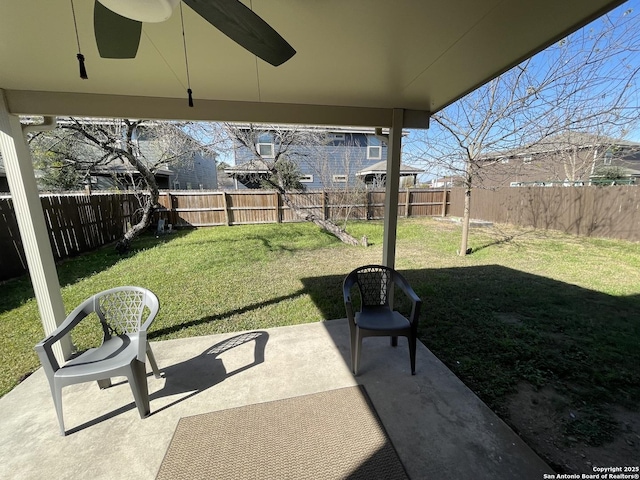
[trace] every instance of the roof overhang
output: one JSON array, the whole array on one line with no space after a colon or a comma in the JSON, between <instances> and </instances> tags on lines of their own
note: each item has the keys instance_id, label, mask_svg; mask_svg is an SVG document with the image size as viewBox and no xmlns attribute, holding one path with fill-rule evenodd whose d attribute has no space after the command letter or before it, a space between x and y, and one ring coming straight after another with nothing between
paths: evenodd
<instances>
[{"instance_id":1,"label":"roof overhang","mask_svg":"<svg viewBox=\"0 0 640 480\"><path fill-rule=\"evenodd\" d=\"M381 175L386 175L387 171L386 167L387 162L385 160L374 165L365 168L359 171L355 174L356 176ZM423 171L425 170L414 167L401 164L399 172L400 176L407 176L420 174L425 172Z\"/></svg>"},{"instance_id":2,"label":"roof overhang","mask_svg":"<svg viewBox=\"0 0 640 480\"><path fill-rule=\"evenodd\" d=\"M191 87L194 93L195 108L187 107L187 83L180 17L176 12L167 22L144 25L140 48L135 60L100 59L95 45L92 21L93 1L74 1L81 50L85 57L89 80L81 80L78 73L76 38L70 0L48 0L44 2L3 2L0 24L0 89L4 90L9 112L21 115L55 115L234 121L391 127L393 109L404 109L404 128L427 128L430 113L436 112L502 72L620 4L622 0L547 0L525 1L491 0L461 0L456 2L399 0L392 2L380 0L323 1L255 0L249 4L297 50L296 56L277 68L257 59L216 30L187 7L183 8Z\"/></svg>"}]
</instances>

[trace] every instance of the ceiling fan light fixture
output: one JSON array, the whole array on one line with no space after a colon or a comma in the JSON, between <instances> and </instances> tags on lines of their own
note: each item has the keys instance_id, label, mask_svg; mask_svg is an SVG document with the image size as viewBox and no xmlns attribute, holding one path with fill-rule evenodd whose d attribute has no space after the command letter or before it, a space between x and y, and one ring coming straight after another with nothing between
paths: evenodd
<instances>
[{"instance_id":1,"label":"ceiling fan light fixture","mask_svg":"<svg viewBox=\"0 0 640 480\"><path fill-rule=\"evenodd\" d=\"M114 12L124 17L141 22L145 22L156 23L164 21L171 17L174 9L181 0L97 0L104 6Z\"/></svg>"}]
</instances>

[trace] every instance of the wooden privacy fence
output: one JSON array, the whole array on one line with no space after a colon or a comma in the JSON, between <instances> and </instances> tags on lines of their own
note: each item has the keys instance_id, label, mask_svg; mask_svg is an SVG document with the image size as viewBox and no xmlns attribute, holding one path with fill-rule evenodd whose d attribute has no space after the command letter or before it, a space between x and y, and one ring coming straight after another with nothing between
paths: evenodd
<instances>
[{"instance_id":1,"label":"wooden privacy fence","mask_svg":"<svg viewBox=\"0 0 640 480\"><path fill-rule=\"evenodd\" d=\"M507 187L496 190L473 189L471 196L471 218L545 229L557 230L576 235L622 239L640 241L640 189L636 186L611 186L603 187L589 186L587 187ZM464 188L454 188L451 193L449 216L463 216Z\"/></svg>"},{"instance_id":2,"label":"wooden privacy fence","mask_svg":"<svg viewBox=\"0 0 640 480\"><path fill-rule=\"evenodd\" d=\"M132 194L108 193L110 194L80 194L41 195L41 200L54 258L60 260L91 250L118 239L124 234L126 223L136 221L132 217L138 205L136 197ZM0 281L27 273L27 266L23 247L11 198L7 197L0 197Z\"/></svg>"},{"instance_id":3,"label":"wooden privacy fence","mask_svg":"<svg viewBox=\"0 0 640 480\"><path fill-rule=\"evenodd\" d=\"M137 219L135 213L139 203L134 194L112 193L94 193L90 195L82 194L41 195L41 201L55 259L60 260L88 251L117 240L122 236L128 223L135 223ZM261 191L235 191L231 192L183 191L162 193L159 201L163 207L156 212L156 219L162 218L177 227L193 227L298 221L277 192ZM384 191L372 191L349 195L337 192L309 192L291 195L293 201L303 209L330 218L374 219L382 217L384 212ZM11 198L6 196L0 198L0 281L27 273L27 266ZM443 190L407 190L400 192L399 205L399 215L406 216L444 215L449 192Z\"/></svg>"},{"instance_id":4,"label":"wooden privacy fence","mask_svg":"<svg viewBox=\"0 0 640 480\"><path fill-rule=\"evenodd\" d=\"M192 191L166 192L161 194L159 201L163 208L158 211L158 216L174 226L179 227L189 226L198 227L206 226L293 222L300 221L288 206L279 193L275 191L240 190L242 191ZM337 191L312 191L288 194L292 202L303 211L312 213L324 219L383 219L385 192L376 190L348 193ZM422 190L410 189L401 191L399 195L399 216L445 216L449 198L447 190L426 189Z\"/></svg>"},{"instance_id":5,"label":"wooden privacy fence","mask_svg":"<svg viewBox=\"0 0 640 480\"><path fill-rule=\"evenodd\" d=\"M640 188L633 186L614 186L610 187L523 187L492 190L473 189L471 218L561 231L578 235L615 238L640 241ZM128 223L135 223L138 200L134 194L118 193L95 193L91 195L81 194L41 195L41 200L54 256L58 261L120 239ZM161 208L156 212L156 219L161 218L177 227L290 222L299 221L276 191L181 191L162 193L160 197ZM312 212L325 219L378 219L383 218L385 191L354 192L349 194L337 191L310 191L291 195L292 201L304 211ZM398 216L463 216L464 189L457 188L450 191L438 189L416 189L402 190L399 195ZM0 196L0 280L25 274L27 267L11 199Z\"/></svg>"}]
</instances>

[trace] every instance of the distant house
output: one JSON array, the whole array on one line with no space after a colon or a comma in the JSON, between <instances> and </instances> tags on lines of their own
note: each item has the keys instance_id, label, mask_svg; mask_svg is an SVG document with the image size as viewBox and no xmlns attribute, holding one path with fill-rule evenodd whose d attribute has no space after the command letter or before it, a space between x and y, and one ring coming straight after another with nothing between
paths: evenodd
<instances>
[{"instance_id":1,"label":"distant house","mask_svg":"<svg viewBox=\"0 0 640 480\"><path fill-rule=\"evenodd\" d=\"M150 131L155 124L141 124L135 130L132 139L139 158L153 168L156 181L160 189L184 190L189 189L217 189L217 171L216 154L202 147L200 143L181 130L177 124L170 135L180 144L179 151L174 154L167 154L166 150ZM87 166L91 164L86 182L93 190L132 189L132 180L139 178L140 174L134 165L130 164L126 158L114 158L106 163L99 161L104 155L104 151L95 146L85 144L82 157ZM82 121L96 125L114 126L113 119L83 119ZM59 119L58 123L64 125L69 119ZM35 170L36 177L40 177L43 171ZM2 171L0 167L0 188L2 188ZM182 150L189 153L180 154ZM168 160L163 163L164 156ZM177 159L172 155L178 155Z\"/></svg>"},{"instance_id":2,"label":"distant house","mask_svg":"<svg viewBox=\"0 0 640 480\"><path fill-rule=\"evenodd\" d=\"M348 185L360 185L373 188L383 186L386 176L387 145L383 138L377 136L374 128L322 127L318 134L308 137L314 139L313 146L303 142L290 146L286 158L297 166L300 176L299 181L307 189L322 189L341 188ZM224 170L226 174L248 188L261 188L261 179L268 176L270 167L278 148L277 141L278 135L273 131L263 131L257 139L256 150L262 157L257 159L253 151L236 141L234 147L234 155L235 165ZM415 182L415 177L423 171L412 167L402 166L400 176L409 177ZM297 130L301 127L290 127Z\"/></svg>"},{"instance_id":3,"label":"distant house","mask_svg":"<svg viewBox=\"0 0 640 480\"><path fill-rule=\"evenodd\" d=\"M573 133L554 136L540 142L515 151L496 152L485 156L481 160L482 167L481 186L485 187L508 186L526 186L530 185L549 186L555 185L572 186L607 184L631 184L640 183L640 143L590 134L573 132Z\"/></svg>"},{"instance_id":4,"label":"distant house","mask_svg":"<svg viewBox=\"0 0 640 480\"><path fill-rule=\"evenodd\" d=\"M461 176L447 176L439 178L435 179L432 179L430 183L430 188L445 188L462 187L465 183L465 179Z\"/></svg>"},{"instance_id":5,"label":"distant house","mask_svg":"<svg viewBox=\"0 0 640 480\"><path fill-rule=\"evenodd\" d=\"M387 165L387 161L384 160L364 168L355 174L357 178L361 180L365 184L373 188L377 188L384 187L386 183ZM417 176L425 171L418 168L401 164L400 169L401 184L405 187L415 185L417 180Z\"/></svg>"},{"instance_id":6,"label":"distant house","mask_svg":"<svg viewBox=\"0 0 640 480\"><path fill-rule=\"evenodd\" d=\"M213 190L217 189L217 171L216 154L200 147L200 143L176 127L172 135L182 136L181 142L188 147L189 154L165 164L155 169L155 177L160 189L183 190L199 189ZM135 168L125 159L116 159L106 165L97 166L92 168L91 173L94 187L106 189L116 187L125 188L129 183L118 180L131 175L139 175ZM153 165L158 163L162 153L156 144L153 135L148 134L146 130L153 127L153 125L148 126L143 124L137 128L134 139L142 159Z\"/></svg>"}]
</instances>

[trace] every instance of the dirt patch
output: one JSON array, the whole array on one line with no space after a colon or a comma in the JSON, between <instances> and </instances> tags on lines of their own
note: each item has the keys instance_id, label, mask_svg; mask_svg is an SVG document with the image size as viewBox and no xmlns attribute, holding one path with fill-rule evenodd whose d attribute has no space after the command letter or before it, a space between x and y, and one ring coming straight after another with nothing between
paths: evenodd
<instances>
[{"instance_id":1,"label":"dirt patch","mask_svg":"<svg viewBox=\"0 0 640 480\"><path fill-rule=\"evenodd\" d=\"M563 432L564 425L575 418L575 413L571 411L569 398L549 387L537 390L526 382L519 385L518 393L512 396L508 402L508 422L530 447L535 451L558 473L593 473L593 466L636 466L640 461L640 412L632 412L619 407L612 407L611 413L618 423L619 428L614 440L597 447L589 446L574 437L568 436Z\"/></svg>"}]
</instances>

